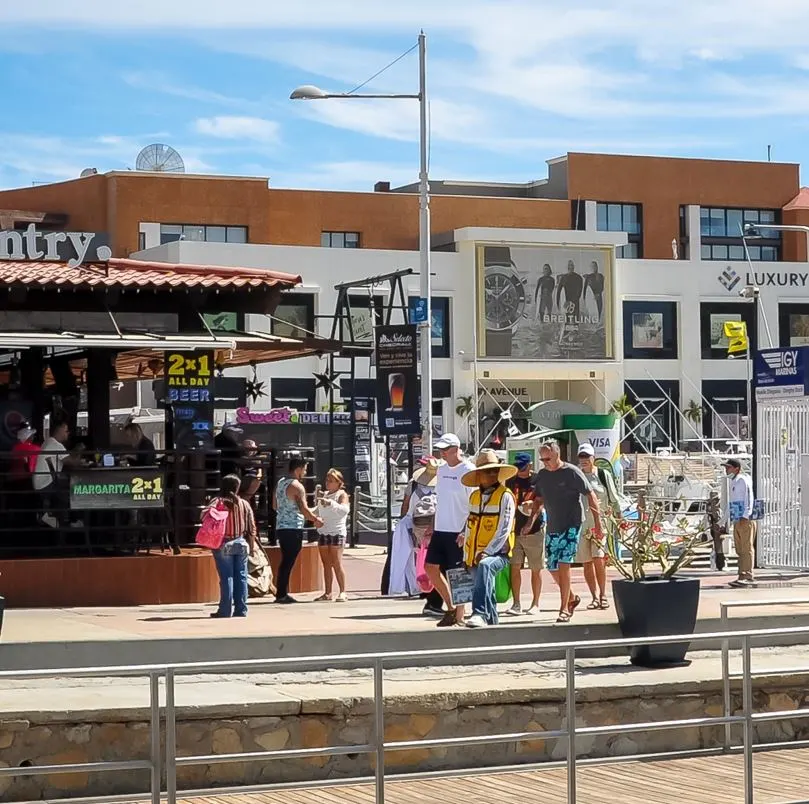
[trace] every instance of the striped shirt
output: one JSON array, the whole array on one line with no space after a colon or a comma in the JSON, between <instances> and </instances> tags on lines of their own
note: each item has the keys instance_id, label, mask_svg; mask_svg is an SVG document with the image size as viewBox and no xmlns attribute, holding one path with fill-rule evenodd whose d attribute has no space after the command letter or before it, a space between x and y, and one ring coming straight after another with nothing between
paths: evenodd
<instances>
[{"instance_id":1,"label":"striped shirt","mask_svg":"<svg viewBox=\"0 0 809 804\"><path fill-rule=\"evenodd\" d=\"M256 539L256 525L253 510L247 501L238 497L232 508L226 504L229 500L220 498L212 504L215 504L220 501L228 508L230 515L226 521L225 528L225 540L228 541L241 537Z\"/></svg>"}]
</instances>

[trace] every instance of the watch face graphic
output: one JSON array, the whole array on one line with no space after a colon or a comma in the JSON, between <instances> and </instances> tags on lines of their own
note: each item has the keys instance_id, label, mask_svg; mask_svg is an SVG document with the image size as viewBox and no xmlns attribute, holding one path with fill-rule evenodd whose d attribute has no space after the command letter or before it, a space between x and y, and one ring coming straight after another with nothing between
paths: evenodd
<instances>
[{"instance_id":1,"label":"watch face graphic","mask_svg":"<svg viewBox=\"0 0 809 804\"><path fill-rule=\"evenodd\" d=\"M486 326L487 330L511 330L524 315L526 297L524 281L519 277L511 266L490 266L486 268L484 279L484 289Z\"/></svg>"}]
</instances>

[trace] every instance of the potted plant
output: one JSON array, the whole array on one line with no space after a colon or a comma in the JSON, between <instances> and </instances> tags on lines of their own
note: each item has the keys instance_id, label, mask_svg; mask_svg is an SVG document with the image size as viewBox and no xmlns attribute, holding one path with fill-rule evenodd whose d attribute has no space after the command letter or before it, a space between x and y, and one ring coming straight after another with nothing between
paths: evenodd
<instances>
[{"instance_id":1,"label":"potted plant","mask_svg":"<svg viewBox=\"0 0 809 804\"><path fill-rule=\"evenodd\" d=\"M625 434L625 421L634 421L637 417L637 413L635 407L630 401L627 395L624 394L611 403L610 407L612 412L616 414L621 420L621 434L622 442L621 453L627 453L630 451Z\"/></svg>"},{"instance_id":2,"label":"potted plant","mask_svg":"<svg viewBox=\"0 0 809 804\"><path fill-rule=\"evenodd\" d=\"M623 638L692 634L696 625L700 588L700 579L675 577L677 572L690 564L695 556L695 548L710 538L707 519L696 524L687 517L673 518L665 513L663 503L654 503L646 510L642 501L634 519L606 515L607 536L604 546L610 562L623 577L612 582L614 602ZM650 667L683 663L690 643L681 643L633 646L630 650L630 661L636 665ZM629 562L623 561L628 553Z\"/></svg>"}]
</instances>

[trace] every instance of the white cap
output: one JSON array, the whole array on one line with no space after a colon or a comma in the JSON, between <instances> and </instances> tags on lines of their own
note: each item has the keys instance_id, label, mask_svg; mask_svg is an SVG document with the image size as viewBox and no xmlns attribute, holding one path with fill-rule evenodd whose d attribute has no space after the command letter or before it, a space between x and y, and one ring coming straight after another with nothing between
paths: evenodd
<instances>
[{"instance_id":1,"label":"white cap","mask_svg":"<svg viewBox=\"0 0 809 804\"><path fill-rule=\"evenodd\" d=\"M585 455L593 457L595 455L595 451L593 447L590 443L584 443L579 445L577 455Z\"/></svg>"},{"instance_id":2,"label":"white cap","mask_svg":"<svg viewBox=\"0 0 809 804\"><path fill-rule=\"evenodd\" d=\"M17 434L17 438L19 442L25 442L32 438L36 433L34 429L29 426L25 425L19 429Z\"/></svg>"},{"instance_id":3,"label":"white cap","mask_svg":"<svg viewBox=\"0 0 809 804\"><path fill-rule=\"evenodd\" d=\"M446 449L452 447L460 447L461 443L459 437L452 433L444 433L434 445L435 448L440 449Z\"/></svg>"}]
</instances>

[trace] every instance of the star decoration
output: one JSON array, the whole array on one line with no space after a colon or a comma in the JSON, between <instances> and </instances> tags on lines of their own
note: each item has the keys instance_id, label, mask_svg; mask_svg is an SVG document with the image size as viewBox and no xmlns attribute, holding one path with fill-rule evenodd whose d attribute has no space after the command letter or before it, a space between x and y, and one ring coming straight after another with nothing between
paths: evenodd
<instances>
[{"instance_id":1,"label":"star decoration","mask_svg":"<svg viewBox=\"0 0 809 804\"><path fill-rule=\"evenodd\" d=\"M332 372L331 374L324 372L323 373L313 372L316 382L315 389L321 388L325 391L329 391L337 388L336 380L340 377L343 372Z\"/></svg>"},{"instance_id":2,"label":"star decoration","mask_svg":"<svg viewBox=\"0 0 809 804\"><path fill-rule=\"evenodd\" d=\"M266 382L258 380L257 372L255 364L251 363L253 374L252 378L246 382L245 387L246 393L250 400L255 402L261 397L266 397L267 394L265 390Z\"/></svg>"}]
</instances>

